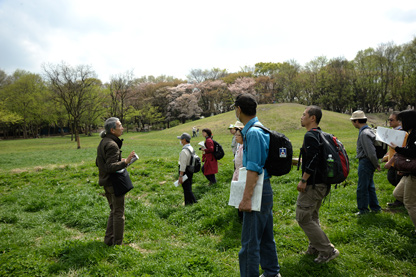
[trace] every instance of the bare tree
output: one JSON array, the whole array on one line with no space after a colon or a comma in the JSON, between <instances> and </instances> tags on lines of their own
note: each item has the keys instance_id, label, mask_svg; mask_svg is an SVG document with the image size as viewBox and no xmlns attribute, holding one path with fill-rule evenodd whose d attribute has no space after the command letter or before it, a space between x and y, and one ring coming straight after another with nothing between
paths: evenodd
<instances>
[{"instance_id":1,"label":"bare tree","mask_svg":"<svg viewBox=\"0 0 416 277\"><path fill-rule=\"evenodd\" d=\"M96 73L92 70L90 66L80 65L76 67L71 67L63 62L60 64L54 65L50 64L46 65L42 65L44 71L47 79L49 80L51 89L55 96L55 100L64 106L73 123L73 129L75 133L75 137L77 142L77 149L81 148L79 134L79 126L81 118L91 107L94 102L95 93L93 93L93 89L96 82Z\"/></svg>"},{"instance_id":2,"label":"bare tree","mask_svg":"<svg viewBox=\"0 0 416 277\"><path fill-rule=\"evenodd\" d=\"M186 76L188 80L190 83L201 83L208 80L217 80L224 77L228 75L228 73L226 69L213 68L210 70L194 69L190 70L190 74Z\"/></svg>"},{"instance_id":3,"label":"bare tree","mask_svg":"<svg viewBox=\"0 0 416 277\"><path fill-rule=\"evenodd\" d=\"M111 77L110 85L109 85L111 100L112 101L110 111L112 116L116 116L123 122L125 115L125 113L128 108L128 99L132 96L132 92L134 85L134 77L133 70L125 72L126 73Z\"/></svg>"}]
</instances>

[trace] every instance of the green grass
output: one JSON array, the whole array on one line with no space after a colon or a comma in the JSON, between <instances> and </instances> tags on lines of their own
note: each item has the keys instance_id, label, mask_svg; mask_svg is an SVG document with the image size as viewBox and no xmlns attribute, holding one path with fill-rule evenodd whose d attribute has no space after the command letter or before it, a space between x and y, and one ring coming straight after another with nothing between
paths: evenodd
<instances>
[{"instance_id":1,"label":"green grass","mask_svg":"<svg viewBox=\"0 0 416 277\"><path fill-rule=\"evenodd\" d=\"M241 228L235 209L227 205L233 165L230 148L231 136L226 127L235 121L235 115L231 112L157 132L124 134L123 156L134 149L141 157L129 171L135 187L126 197L125 246L108 247L102 242L109 210L102 189L98 184L98 171L95 165L96 148L100 140L97 133L90 137L81 137L81 149L76 149L76 143L65 137L24 140L0 141L0 276L239 276L238 258ZM321 209L321 223L330 240L341 252L340 257L325 265L315 265L312 257L299 254L307 248L307 239L295 220L296 186L301 174L294 168L287 176L271 178L274 195L274 230L282 276L416 276L416 238L410 235L414 228L404 208L358 218L354 214L356 207L357 162L354 158L357 132L349 121L350 116L325 111L321 128L338 136L345 145L351 160L351 172L346 187L335 188ZM201 173L195 175L193 189L198 203L189 207L183 207L183 189L172 186L177 177L177 162L180 149L176 136L185 131L191 133L192 126L212 128L216 140L223 144L226 154L220 165L217 185L209 187ZM297 156L305 131L299 124L304 105L260 105L258 116L265 125L284 132L291 140ZM393 188L386 179L387 171L383 170L374 174L380 205L393 200L392 194ZM370 118L376 126L384 123L382 115ZM193 147L203 138L192 139Z\"/></svg>"}]
</instances>

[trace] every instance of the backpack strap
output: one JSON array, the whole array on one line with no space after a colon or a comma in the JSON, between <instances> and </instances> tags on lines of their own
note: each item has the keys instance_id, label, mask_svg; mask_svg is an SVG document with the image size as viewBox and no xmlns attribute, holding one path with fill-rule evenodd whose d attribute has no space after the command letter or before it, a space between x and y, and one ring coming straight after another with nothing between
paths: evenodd
<instances>
[{"instance_id":1,"label":"backpack strap","mask_svg":"<svg viewBox=\"0 0 416 277\"><path fill-rule=\"evenodd\" d=\"M186 149L189 151L189 152L191 156L189 163L187 166L191 165L193 160L193 156L195 152L196 151L192 152L191 151L188 147L183 148Z\"/></svg>"},{"instance_id":2,"label":"backpack strap","mask_svg":"<svg viewBox=\"0 0 416 277\"><path fill-rule=\"evenodd\" d=\"M319 147L320 148L321 148L323 144L322 139L323 141L323 136L322 131L317 128L312 128L311 130L319 133L318 139ZM314 173L312 181L313 181L312 184L312 188L315 189L315 180L317 173L317 168L319 167L316 167L314 171ZM319 153L318 154L319 156Z\"/></svg>"},{"instance_id":3,"label":"backpack strap","mask_svg":"<svg viewBox=\"0 0 416 277\"><path fill-rule=\"evenodd\" d=\"M323 145L324 144L323 141L325 139L323 134L322 131L322 130L315 128L310 129L313 130L319 133L319 147L321 148ZM327 184L327 190L325 195L324 198L323 205L325 202L325 200L326 198L330 192L331 186L331 184ZM315 177L317 173L317 166L315 169L313 183L313 188L315 188ZM326 158L321 156L322 159L324 159Z\"/></svg>"}]
</instances>

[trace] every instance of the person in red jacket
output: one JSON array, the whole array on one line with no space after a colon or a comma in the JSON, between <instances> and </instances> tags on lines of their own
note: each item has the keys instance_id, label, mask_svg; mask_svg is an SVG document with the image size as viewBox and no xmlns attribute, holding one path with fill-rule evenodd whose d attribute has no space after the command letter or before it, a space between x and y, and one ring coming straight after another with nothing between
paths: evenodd
<instances>
[{"instance_id":1,"label":"person in red jacket","mask_svg":"<svg viewBox=\"0 0 416 277\"><path fill-rule=\"evenodd\" d=\"M215 184L217 182L215 176L216 173L218 173L218 164L213 154L214 150L214 143L212 139L212 133L210 129L206 128L202 130L202 134L206 139L205 144L205 148L202 148L203 153L202 160L204 163L202 170L203 173L208 180L209 181L209 185Z\"/></svg>"}]
</instances>

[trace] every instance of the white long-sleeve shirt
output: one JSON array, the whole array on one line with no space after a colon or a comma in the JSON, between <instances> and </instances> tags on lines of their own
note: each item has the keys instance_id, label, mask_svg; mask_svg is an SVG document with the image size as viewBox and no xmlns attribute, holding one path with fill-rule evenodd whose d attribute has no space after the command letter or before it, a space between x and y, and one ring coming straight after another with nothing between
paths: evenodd
<instances>
[{"instance_id":1,"label":"white long-sleeve shirt","mask_svg":"<svg viewBox=\"0 0 416 277\"><path fill-rule=\"evenodd\" d=\"M187 164L188 165L189 165L191 157L191 156L190 152L185 148L188 148L192 153L194 152L193 147L189 144L187 144L183 146L182 150L179 155L179 160L178 162L180 167L179 171L184 172L185 172Z\"/></svg>"}]
</instances>

